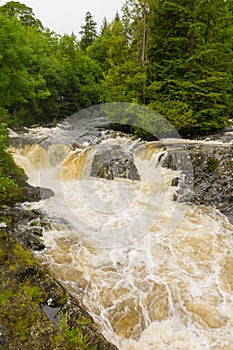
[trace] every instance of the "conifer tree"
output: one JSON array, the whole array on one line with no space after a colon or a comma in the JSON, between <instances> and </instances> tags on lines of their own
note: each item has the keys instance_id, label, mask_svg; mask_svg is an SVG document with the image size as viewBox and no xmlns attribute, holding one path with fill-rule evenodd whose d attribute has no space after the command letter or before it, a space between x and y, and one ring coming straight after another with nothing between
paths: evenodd
<instances>
[{"instance_id":1,"label":"conifer tree","mask_svg":"<svg viewBox=\"0 0 233 350\"><path fill-rule=\"evenodd\" d=\"M105 31L105 29L106 29L108 25L107 19L108 18L104 17L101 27L100 31L100 35L103 35Z\"/></svg>"},{"instance_id":2,"label":"conifer tree","mask_svg":"<svg viewBox=\"0 0 233 350\"><path fill-rule=\"evenodd\" d=\"M84 51L94 42L97 37L97 29L96 31L97 24L93 19L93 18L92 14L88 11L86 14L85 19L85 23L82 27L81 25L82 30L80 32L81 36L82 35L80 43L81 47Z\"/></svg>"},{"instance_id":3,"label":"conifer tree","mask_svg":"<svg viewBox=\"0 0 233 350\"><path fill-rule=\"evenodd\" d=\"M152 20L150 34L149 60L151 64L149 75L148 98L151 107L166 115L180 129L196 128L206 130L221 128L225 125L229 110L227 105L229 98L228 83L229 75L226 67L231 63L229 54L223 55L224 51L228 50L226 37L220 35L222 25L225 33L229 25L226 21L227 14L226 9L227 2L223 0L215 0L210 3L208 0L201 1L191 0L186 1L180 0L170 1L159 1L152 15Z\"/></svg>"}]
</instances>

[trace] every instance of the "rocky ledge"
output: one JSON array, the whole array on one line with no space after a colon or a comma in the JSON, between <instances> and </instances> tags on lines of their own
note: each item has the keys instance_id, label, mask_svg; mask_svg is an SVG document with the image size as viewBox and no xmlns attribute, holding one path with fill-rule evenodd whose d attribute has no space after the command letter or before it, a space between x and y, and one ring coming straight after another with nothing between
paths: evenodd
<instances>
[{"instance_id":1,"label":"rocky ledge","mask_svg":"<svg viewBox=\"0 0 233 350\"><path fill-rule=\"evenodd\" d=\"M188 198L192 203L215 207L228 217L231 223L233 223L233 209L232 205L233 201L233 143L213 142L200 141L194 142L190 142L186 141L186 151L190 158L193 174L186 172L185 179L181 176L174 181L174 185L178 185L177 198L182 201L186 201L186 197L183 191L182 185L182 181L190 182L193 177L193 182L188 186L190 192ZM176 150L170 150L164 162L163 166L177 170L177 165L176 161L182 161L181 156L183 155L176 154Z\"/></svg>"},{"instance_id":2,"label":"rocky ledge","mask_svg":"<svg viewBox=\"0 0 233 350\"><path fill-rule=\"evenodd\" d=\"M212 143L214 144L206 144L189 146L189 150L193 166L194 174L194 181L192 195L192 202L196 204L201 204L214 206L230 219L233 224L233 209L232 205L233 201L233 145L224 144L220 145Z\"/></svg>"},{"instance_id":3,"label":"rocky ledge","mask_svg":"<svg viewBox=\"0 0 233 350\"><path fill-rule=\"evenodd\" d=\"M91 176L95 177L104 178L109 180L113 180L115 178L127 178L133 180L140 180L140 176L136 167L134 163L134 159L132 155L124 151L123 148L117 145L112 146L114 147L105 147L99 148L95 155L93 160L91 172Z\"/></svg>"}]
</instances>

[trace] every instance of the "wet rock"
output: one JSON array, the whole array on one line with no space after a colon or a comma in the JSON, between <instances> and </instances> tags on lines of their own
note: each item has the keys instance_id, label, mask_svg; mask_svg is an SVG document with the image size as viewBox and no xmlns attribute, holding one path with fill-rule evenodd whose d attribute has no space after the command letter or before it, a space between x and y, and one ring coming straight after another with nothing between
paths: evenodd
<instances>
[{"instance_id":1,"label":"wet rock","mask_svg":"<svg viewBox=\"0 0 233 350\"><path fill-rule=\"evenodd\" d=\"M27 184L26 184L22 186L23 196L22 200L27 201L32 201L30 202L38 201L43 199L47 199L53 196L54 194L54 193L51 189L38 187L34 187Z\"/></svg>"},{"instance_id":2,"label":"wet rock","mask_svg":"<svg viewBox=\"0 0 233 350\"><path fill-rule=\"evenodd\" d=\"M16 272L16 276L18 277L21 282L26 279L30 277L31 278L34 274L35 276L37 272L37 268L33 266L27 265L29 266L24 267L22 266L18 268Z\"/></svg>"},{"instance_id":3,"label":"wet rock","mask_svg":"<svg viewBox=\"0 0 233 350\"><path fill-rule=\"evenodd\" d=\"M34 212L25 210L19 205L18 207L16 204L16 206L9 208L11 207L6 207L2 212L4 216L10 216L12 224L18 223L17 224L23 220L24 222L32 220L35 218Z\"/></svg>"},{"instance_id":4,"label":"wet rock","mask_svg":"<svg viewBox=\"0 0 233 350\"><path fill-rule=\"evenodd\" d=\"M133 156L131 154L127 154L123 149L123 148L117 145L112 146L114 147L108 148L102 148L97 151L95 155L93 160L91 172L91 176L95 177L104 178L109 180L113 180L115 178L127 178L133 180L140 180L140 176L134 162Z\"/></svg>"},{"instance_id":5,"label":"wet rock","mask_svg":"<svg viewBox=\"0 0 233 350\"><path fill-rule=\"evenodd\" d=\"M21 205L17 206L10 208L9 207L3 208L2 213L6 218L10 218L9 229L9 234L19 243L26 248L28 248L34 251L39 251L45 248L45 246L41 238L43 235L43 229L41 226L45 220L45 216L42 212L36 211L25 210Z\"/></svg>"},{"instance_id":6,"label":"wet rock","mask_svg":"<svg viewBox=\"0 0 233 350\"><path fill-rule=\"evenodd\" d=\"M26 232L19 232L14 235L16 240L26 248L28 248L34 251L39 251L44 249L45 247L44 243L37 237L33 235L34 234L29 231L24 231Z\"/></svg>"},{"instance_id":7,"label":"wet rock","mask_svg":"<svg viewBox=\"0 0 233 350\"><path fill-rule=\"evenodd\" d=\"M27 232L28 234L37 236L42 237L43 235L43 231L42 227L36 226L34 227L28 228Z\"/></svg>"},{"instance_id":8,"label":"wet rock","mask_svg":"<svg viewBox=\"0 0 233 350\"><path fill-rule=\"evenodd\" d=\"M172 182L171 186L175 186L174 187L178 186L179 180L179 178L177 177L173 179Z\"/></svg>"},{"instance_id":9,"label":"wet rock","mask_svg":"<svg viewBox=\"0 0 233 350\"><path fill-rule=\"evenodd\" d=\"M195 146L191 147L189 151L191 156L194 173L194 182L192 192L192 202L196 204L201 204L214 206L231 219L233 219L233 210L232 206L233 192L233 146L213 144L211 145L206 144L197 148Z\"/></svg>"},{"instance_id":10,"label":"wet rock","mask_svg":"<svg viewBox=\"0 0 233 350\"><path fill-rule=\"evenodd\" d=\"M177 185L177 180L179 186L175 199L181 201L191 201L192 203L216 207L233 222L233 209L232 205L233 199L233 145L225 143L210 143L206 142L188 143L187 141L187 153L190 157L192 168L188 169L182 159L182 153L180 156L176 149L169 151L165 159L163 159L162 166L176 170L181 170L181 173L178 178L174 179L172 185ZM189 193L184 195L184 189L188 189Z\"/></svg>"}]
</instances>

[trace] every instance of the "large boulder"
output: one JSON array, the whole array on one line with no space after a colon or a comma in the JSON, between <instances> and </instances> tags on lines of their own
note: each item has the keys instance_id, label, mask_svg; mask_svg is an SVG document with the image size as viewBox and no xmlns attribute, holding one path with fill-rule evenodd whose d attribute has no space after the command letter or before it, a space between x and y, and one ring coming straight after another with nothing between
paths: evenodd
<instances>
[{"instance_id":1,"label":"large boulder","mask_svg":"<svg viewBox=\"0 0 233 350\"><path fill-rule=\"evenodd\" d=\"M182 156L175 148L170 150L165 158L163 159L162 166L175 170L181 170L180 174L181 175L174 179L172 185L178 186L177 195L174 197L180 201L189 201L198 205L212 206L217 208L233 222L233 209L232 205L233 199L233 145L228 143L190 142L186 141L187 147L187 154L189 154L192 166L192 169L186 169ZM189 193L188 197L184 191L187 187Z\"/></svg>"},{"instance_id":2,"label":"large boulder","mask_svg":"<svg viewBox=\"0 0 233 350\"><path fill-rule=\"evenodd\" d=\"M113 147L103 147L99 148L96 152L92 163L91 176L95 177L104 178L109 180L113 180L115 178L125 178L133 180L140 180L140 176L136 167L134 163L134 159L132 155L124 151L123 148L118 145L114 145Z\"/></svg>"}]
</instances>

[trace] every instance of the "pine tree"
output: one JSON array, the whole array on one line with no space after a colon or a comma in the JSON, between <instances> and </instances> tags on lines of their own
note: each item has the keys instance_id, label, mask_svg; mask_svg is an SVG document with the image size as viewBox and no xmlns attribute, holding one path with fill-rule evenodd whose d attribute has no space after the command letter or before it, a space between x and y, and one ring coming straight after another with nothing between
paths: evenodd
<instances>
[{"instance_id":1,"label":"pine tree","mask_svg":"<svg viewBox=\"0 0 233 350\"><path fill-rule=\"evenodd\" d=\"M151 107L164 114L180 129L196 128L206 130L221 128L225 125L228 113L227 100L229 100L228 82L229 76L227 66L230 62L230 56L222 53L227 50L226 38L220 38L220 23L224 23L224 34L229 26L226 22L226 4L225 0L203 1L192 0L186 1L182 0L170 1L159 1L153 11L150 35L149 60L151 64L149 70L150 83L148 87L148 96Z\"/></svg>"},{"instance_id":2,"label":"pine tree","mask_svg":"<svg viewBox=\"0 0 233 350\"><path fill-rule=\"evenodd\" d=\"M144 105L146 102L146 91L147 79L148 57L149 30L150 16L150 1L146 0L127 0L125 5L123 9L124 14L123 19L126 30L129 38L131 55L131 60L137 61L138 68L138 72L141 76L142 87L141 85L141 101Z\"/></svg>"},{"instance_id":3,"label":"pine tree","mask_svg":"<svg viewBox=\"0 0 233 350\"><path fill-rule=\"evenodd\" d=\"M95 40L97 37L97 29L96 31L97 24L93 19L93 18L92 14L88 11L86 14L85 19L85 23L82 27L81 25L82 30L80 32L81 36L82 35L80 43L81 48L85 51Z\"/></svg>"},{"instance_id":4,"label":"pine tree","mask_svg":"<svg viewBox=\"0 0 233 350\"><path fill-rule=\"evenodd\" d=\"M108 25L107 19L108 18L104 17L100 30L100 35L102 36L104 34L105 30L106 29Z\"/></svg>"}]
</instances>

